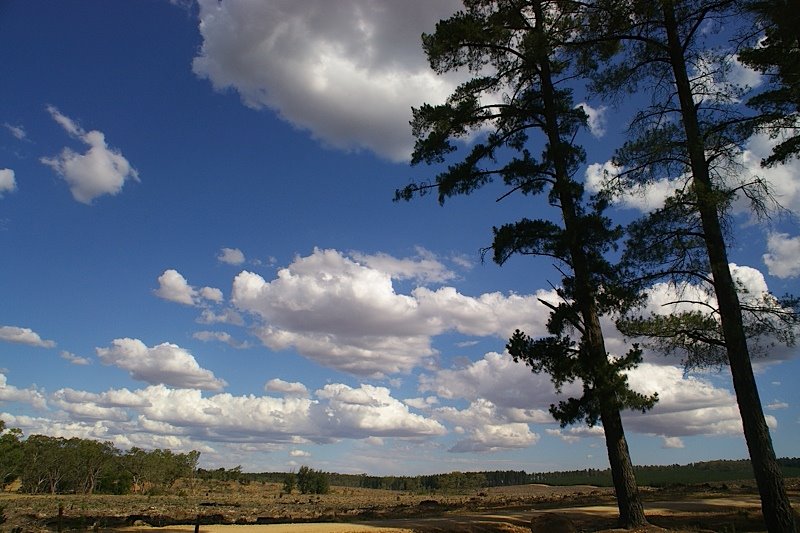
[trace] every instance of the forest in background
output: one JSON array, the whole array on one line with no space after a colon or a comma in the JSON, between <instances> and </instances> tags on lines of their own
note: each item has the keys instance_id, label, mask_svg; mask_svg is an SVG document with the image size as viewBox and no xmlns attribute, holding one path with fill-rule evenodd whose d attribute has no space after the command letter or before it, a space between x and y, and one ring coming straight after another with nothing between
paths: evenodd
<instances>
[{"instance_id":1,"label":"forest in background","mask_svg":"<svg viewBox=\"0 0 800 533\"><path fill-rule=\"evenodd\" d=\"M613 486L610 469L589 469L570 471L529 473L522 471L451 472L432 475L402 476L378 476L324 472L303 466L296 472L243 472L241 467L208 469L198 467L200 452L177 453L167 449L144 450L136 447L123 451L112 443L88 439L31 435L24 439L20 430L13 428L0 433L0 480L3 485L27 493L45 493L118 494L139 493L156 494L165 492L179 479L231 481L242 483L282 483L289 493L296 488L299 492L324 493L331 486L367 488L427 493L460 493L490 487L532 484ZM642 485L659 486L755 479L749 459L708 461L684 465L636 466L636 477ZM800 477L800 458L784 458L778 460L785 477ZM5 428L0 420L0 432Z\"/></svg>"}]
</instances>

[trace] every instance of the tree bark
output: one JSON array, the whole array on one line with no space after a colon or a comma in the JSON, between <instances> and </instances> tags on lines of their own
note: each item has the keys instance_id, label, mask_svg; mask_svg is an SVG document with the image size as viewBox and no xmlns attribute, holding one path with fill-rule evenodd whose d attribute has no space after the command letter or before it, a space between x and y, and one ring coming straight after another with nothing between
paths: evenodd
<instances>
[{"instance_id":1,"label":"tree bark","mask_svg":"<svg viewBox=\"0 0 800 533\"><path fill-rule=\"evenodd\" d=\"M692 186L701 220L728 358L745 437L761 499L764 519L770 533L797 533L795 521L764 415L751 364L736 286L730 271L725 241L720 222L719 205L714 189L704 151L704 145L680 39L672 0L663 0L662 6L671 64L679 98L693 180Z\"/></svg>"},{"instance_id":2,"label":"tree bark","mask_svg":"<svg viewBox=\"0 0 800 533\"><path fill-rule=\"evenodd\" d=\"M617 495L618 505L620 516L620 524L628 528L641 526L647 524L644 512L643 505L639 496L635 475L619 411L610 409L602 415L602 420L612 477Z\"/></svg>"}]
</instances>

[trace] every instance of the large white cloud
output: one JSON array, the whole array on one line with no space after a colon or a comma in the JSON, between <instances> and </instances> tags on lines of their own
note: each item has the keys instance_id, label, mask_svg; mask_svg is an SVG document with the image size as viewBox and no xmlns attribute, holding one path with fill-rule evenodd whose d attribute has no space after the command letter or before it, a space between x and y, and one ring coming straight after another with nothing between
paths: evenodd
<instances>
[{"instance_id":1,"label":"large white cloud","mask_svg":"<svg viewBox=\"0 0 800 533\"><path fill-rule=\"evenodd\" d=\"M68 184L75 200L89 205L96 198L106 194L115 195L120 193L126 180L139 181L138 173L118 150L109 147L102 132L95 130L85 132L75 121L60 113L54 106L48 106L48 110L54 120L60 124L68 134L78 139L89 147L85 154L76 153L69 148L64 148L60 154L54 157L42 157L41 162L54 169Z\"/></svg>"},{"instance_id":2,"label":"large white cloud","mask_svg":"<svg viewBox=\"0 0 800 533\"><path fill-rule=\"evenodd\" d=\"M128 371L134 379L154 384L163 384L186 388L194 388L206 390L219 390L227 385L225 381L215 377L212 371L201 368L190 352L174 344L163 343L150 348L138 339L122 338L114 340L109 348L96 348L97 355L104 364L113 365Z\"/></svg>"},{"instance_id":3,"label":"large white cloud","mask_svg":"<svg viewBox=\"0 0 800 533\"><path fill-rule=\"evenodd\" d=\"M495 293L484 294L476 298L463 295L450 286L435 290L419 287L406 296L395 291L391 274L359 263L337 251L316 249L310 256L296 258L289 267L279 270L277 278L269 282L257 274L245 271L235 277L231 299L235 307L258 316L264 322L255 331L265 345L275 350L292 348L324 365L355 374L378 376L409 371L416 366L425 364L438 353L431 347L431 337L451 330L470 335L494 335L505 337L517 327L534 334L543 331L547 310L536 297L553 297L548 293L525 296Z\"/></svg>"},{"instance_id":4,"label":"large white cloud","mask_svg":"<svg viewBox=\"0 0 800 533\"><path fill-rule=\"evenodd\" d=\"M45 340L41 338L39 334L29 328L13 326L0 326L0 340L3 341L28 345L38 347L51 348L57 344L51 340Z\"/></svg>"},{"instance_id":5,"label":"large white cloud","mask_svg":"<svg viewBox=\"0 0 800 533\"><path fill-rule=\"evenodd\" d=\"M269 108L296 127L306 130L327 145L348 150L365 148L394 160L405 160L411 152L410 109L425 102L442 103L455 85L430 70L421 47L420 33L432 32L437 21L454 13L462 5L455 0L436 1L420 0L381 2L358 0L309 0L305 1L275 0L269 2L200 0L200 30L203 40L199 54L194 60L193 69L198 76L209 79L216 90L234 89L245 104L254 108Z\"/></svg>"}]
</instances>

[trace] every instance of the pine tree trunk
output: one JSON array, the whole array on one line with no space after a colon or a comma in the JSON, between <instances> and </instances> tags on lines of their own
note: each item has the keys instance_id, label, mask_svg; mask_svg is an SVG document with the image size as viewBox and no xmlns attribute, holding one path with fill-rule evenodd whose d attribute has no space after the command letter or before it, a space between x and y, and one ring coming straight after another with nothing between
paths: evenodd
<instances>
[{"instance_id":1,"label":"pine tree trunk","mask_svg":"<svg viewBox=\"0 0 800 533\"><path fill-rule=\"evenodd\" d=\"M602 415L602 420L610 466L618 503L618 507L620 515L619 522L622 527L631 528L642 526L647 524L642 503L638 493L638 489L619 411L612 409Z\"/></svg>"},{"instance_id":2,"label":"pine tree trunk","mask_svg":"<svg viewBox=\"0 0 800 533\"><path fill-rule=\"evenodd\" d=\"M736 287L730 271L725 242L720 223L718 205L705 156L703 139L700 131L690 83L674 14L674 6L671 0L664 0L662 4L672 67L680 103L693 179L692 185L701 219L729 362L746 441L761 499L763 517L770 533L797 533L794 517L766 423L751 364Z\"/></svg>"}]
</instances>

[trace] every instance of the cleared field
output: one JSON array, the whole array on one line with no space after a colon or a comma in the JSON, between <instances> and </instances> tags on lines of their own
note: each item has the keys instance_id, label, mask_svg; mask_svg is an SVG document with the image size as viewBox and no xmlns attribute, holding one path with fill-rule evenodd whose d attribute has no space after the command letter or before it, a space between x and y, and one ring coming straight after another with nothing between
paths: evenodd
<instances>
[{"instance_id":1,"label":"cleared field","mask_svg":"<svg viewBox=\"0 0 800 533\"><path fill-rule=\"evenodd\" d=\"M465 531L470 532L528 532L532 516L543 513L555 513L568 517L582 531L603 531L615 528L616 506L611 489L588 486L558 487L531 485L485 489L461 495L436 495L407 493L374 489L332 488L331 493L323 495L282 494L280 484L247 484L215 482L202 485L185 484L177 487L175 493L161 496L128 495L124 496L39 495L1 494L0 500L7 521L0 527L4 532L21 527L21 531L72 530L179 532L199 530L208 533L357 533L379 531L386 533ZM758 498L754 487L748 484L706 484L665 489L642 489L647 515L653 525L671 531L764 531ZM800 503L799 479L791 479L788 484L796 509Z\"/></svg>"}]
</instances>

